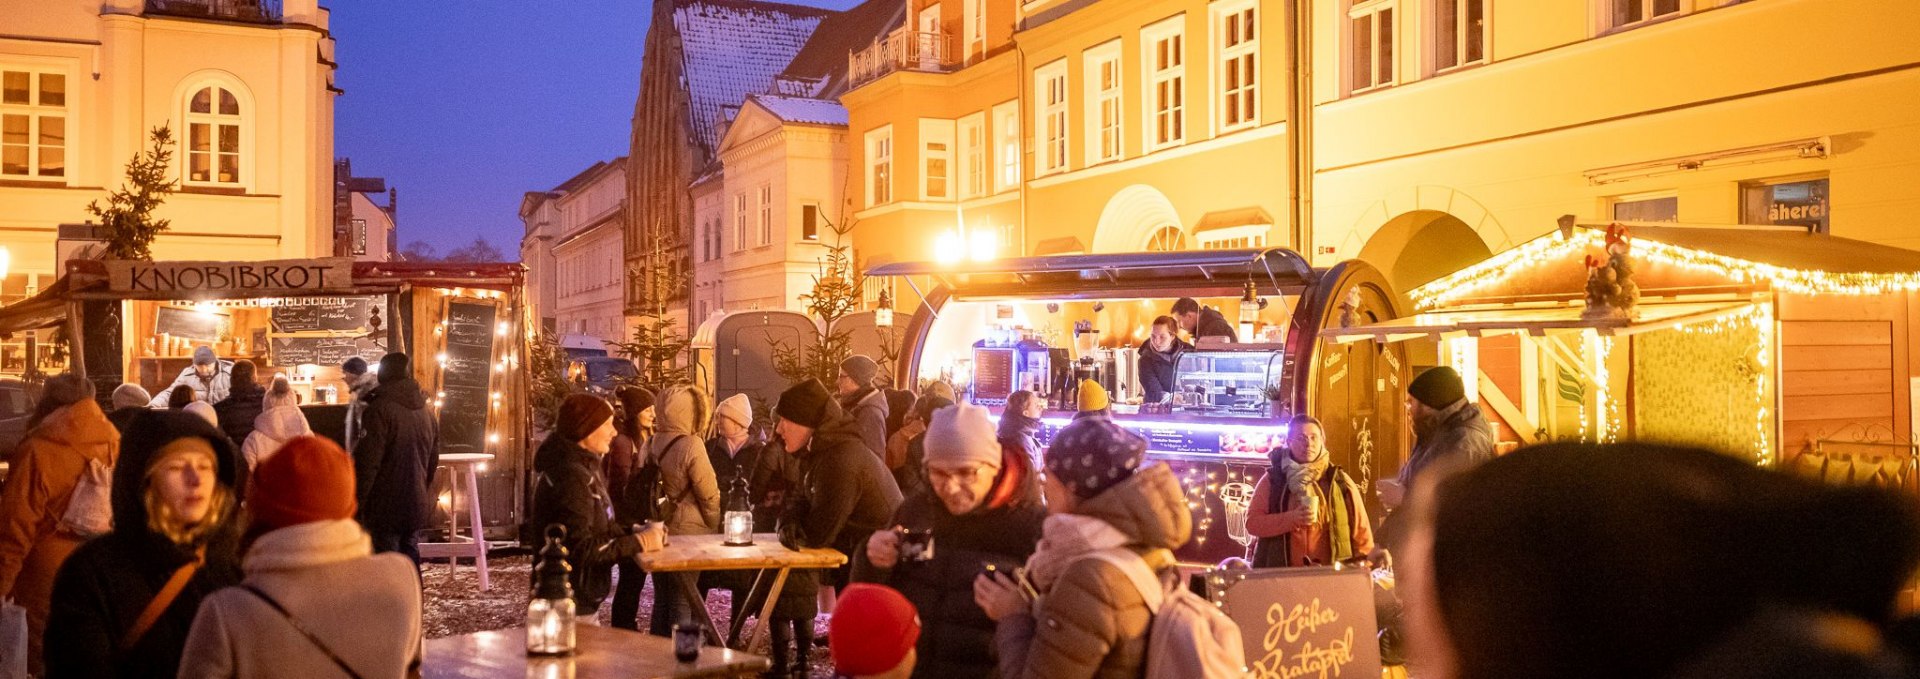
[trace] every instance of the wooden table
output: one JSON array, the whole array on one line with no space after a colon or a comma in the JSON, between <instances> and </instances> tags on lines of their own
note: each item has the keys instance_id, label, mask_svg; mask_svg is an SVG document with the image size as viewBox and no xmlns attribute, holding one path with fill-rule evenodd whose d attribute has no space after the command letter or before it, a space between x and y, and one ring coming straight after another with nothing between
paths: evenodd
<instances>
[{"instance_id":1,"label":"wooden table","mask_svg":"<svg viewBox=\"0 0 1920 679\"><path fill-rule=\"evenodd\" d=\"M621 678L645 679L658 678L715 678L756 676L772 666L767 658L725 648L705 647L696 662L680 663L674 658L672 640L631 631L581 624L576 628L576 651L573 655L555 658L527 656L523 627L426 640L423 676L427 679L455 679L565 677L572 679Z\"/></svg>"},{"instance_id":2,"label":"wooden table","mask_svg":"<svg viewBox=\"0 0 1920 679\"><path fill-rule=\"evenodd\" d=\"M457 567L458 558L465 557L475 559L480 591L490 590L485 541L480 506L480 496L477 483L477 467L494 459L494 454L478 453L441 454L438 459L440 464L454 470L450 480L448 505L449 533L446 542L420 543L418 548L421 559L449 557L450 568ZM462 476L466 479L470 536L463 538L458 533L459 517L452 509L460 489Z\"/></svg>"},{"instance_id":3,"label":"wooden table","mask_svg":"<svg viewBox=\"0 0 1920 679\"><path fill-rule=\"evenodd\" d=\"M759 621L748 641L749 648L769 629L769 621L782 587L792 569L820 569L833 568L845 563L848 557L835 550L822 548L791 550L781 545L775 533L755 533L752 546L725 545L723 535L670 536L668 546L659 551L641 553L638 563L649 572L690 572L738 570L777 570L760 613ZM681 578L683 593L693 608L693 614L706 632L709 643L720 644L718 633L698 589L696 578ZM737 619L731 622L728 640L729 645L737 643L743 619Z\"/></svg>"}]
</instances>

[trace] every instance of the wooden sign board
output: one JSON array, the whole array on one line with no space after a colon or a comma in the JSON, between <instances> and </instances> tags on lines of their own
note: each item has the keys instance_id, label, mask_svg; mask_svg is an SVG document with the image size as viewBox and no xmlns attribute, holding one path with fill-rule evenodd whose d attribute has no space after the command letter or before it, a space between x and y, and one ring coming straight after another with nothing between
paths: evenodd
<instances>
[{"instance_id":1,"label":"wooden sign board","mask_svg":"<svg viewBox=\"0 0 1920 679\"><path fill-rule=\"evenodd\" d=\"M387 351L379 341L358 337L321 337L275 337L271 339L271 366L292 367L304 364L313 364L323 366L338 366L350 358L357 356L375 364Z\"/></svg>"},{"instance_id":2,"label":"wooden sign board","mask_svg":"<svg viewBox=\"0 0 1920 679\"><path fill-rule=\"evenodd\" d=\"M1240 627L1251 676L1256 679L1332 679L1338 677L1380 677L1381 667L1373 588L1369 572L1357 569L1307 568L1274 568L1250 570L1210 571L1204 576L1209 595Z\"/></svg>"},{"instance_id":3,"label":"wooden sign board","mask_svg":"<svg viewBox=\"0 0 1920 679\"><path fill-rule=\"evenodd\" d=\"M495 323L499 310L493 303L450 301L446 304L444 360L440 363L442 403L439 409L441 446L442 453L485 453L494 358Z\"/></svg>"},{"instance_id":4,"label":"wooden sign board","mask_svg":"<svg viewBox=\"0 0 1920 679\"><path fill-rule=\"evenodd\" d=\"M221 262L203 261L156 261L106 260L110 291L135 297L158 296L173 298L204 299L226 297L256 297L274 294L342 293L352 289L352 258L336 257L294 260L242 261Z\"/></svg>"},{"instance_id":5,"label":"wooden sign board","mask_svg":"<svg viewBox=\"0 0 1920 679\"><path fill-rule=\"evenodd\" d=\"M232 320L227 314L204 312L192 309L185 309L161 306L156 309L155 333L188 338L208 342L218 342L226 332Z\"/></svg>"}]
</instances>

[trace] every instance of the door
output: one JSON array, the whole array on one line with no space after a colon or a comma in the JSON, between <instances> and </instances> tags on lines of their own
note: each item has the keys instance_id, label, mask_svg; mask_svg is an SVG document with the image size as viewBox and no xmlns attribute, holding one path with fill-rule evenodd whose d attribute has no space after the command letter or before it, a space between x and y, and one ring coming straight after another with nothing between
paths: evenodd
<instances>
[{"instance_id":1,"label":"door","mask_svg":"<svg viewBox=\"0 0 1920 679\"><path fill-rule=\"evenodd\" d=\"M939 17L940 4L933 4L922 10L919 15L919 27L914 39L918 68L924 70L937 70L942 60L943 37L940 32Z\"/></svg>"},{"instance_id":2,"label":"door","mask_svg":"<svg viewBox=\"0 0 1920 679\"><path fill-rule=\"evenodd\" d=\"M1379 270L1357 259L1330 268L1304 296L1294 316L1288 339L1288 368L1283 375L1283 386L1295 403L1293 411L1313 415L1323 423L1330 456L1355 479L1373 517L1385 515L1371 489L1373 482L1396 474L1407 453L1406 416L1402 403L1408 374L1404 343L1383 344L1367 341L1341 344L1317 338L1322 328L1362 325L1398 318L1403 303ZM1296 354L1294 347L1312 347L1309 356Z\"/></svg>"}]
</instances>

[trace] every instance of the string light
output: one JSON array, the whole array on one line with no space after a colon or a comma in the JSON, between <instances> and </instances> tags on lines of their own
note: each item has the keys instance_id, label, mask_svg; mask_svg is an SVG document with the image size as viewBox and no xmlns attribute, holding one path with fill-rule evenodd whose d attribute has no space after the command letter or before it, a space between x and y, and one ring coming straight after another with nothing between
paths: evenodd
<instances>
[{"instance_id":1,"label":"string light","mask_svg":"<svg viewBox=\"0 0 1920 679\"><path fill-rule=\"evenodd\" d=\"M1772 363L1774 321L1771 304L1757 303L1748 307L1713 318L1676 327L1679 332L1690 335L1716 335L1733 332L1753 332L1755 336L1754 349L1752 358L1756 373L1753 380L1752 405L1754 416L1753 454L1755 464L1762 467L1771 466L1774 460L1771 438L1771 389L1774 375L1770 367Z\"/></svg>"}]
</instances>

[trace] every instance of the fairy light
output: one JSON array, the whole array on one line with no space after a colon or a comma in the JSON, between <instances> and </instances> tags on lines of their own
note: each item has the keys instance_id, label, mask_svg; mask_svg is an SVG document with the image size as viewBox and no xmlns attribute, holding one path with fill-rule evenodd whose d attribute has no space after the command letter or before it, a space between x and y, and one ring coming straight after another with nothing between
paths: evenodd
<instances>
[{"instance_id":1,"label":"fairy light","mask_svg":"<svg viewBox=\"0 0 1920 679\"><path fill-rule=\"evenodd\" d=\"M1757 373L1753 380L1752 403L1754 414L1753 456L1755 464L1762 467L1771 466L1774 462L1771 438L1770 395L1773 377L1772 364L1774 321L1771 304L1757 303L1745 308L1716 317L1676 327L1677 332L1692 335L1717 335L1723 333L1752 331L1756 337L1752 359Z\"/></svg>"}]
</instances>

